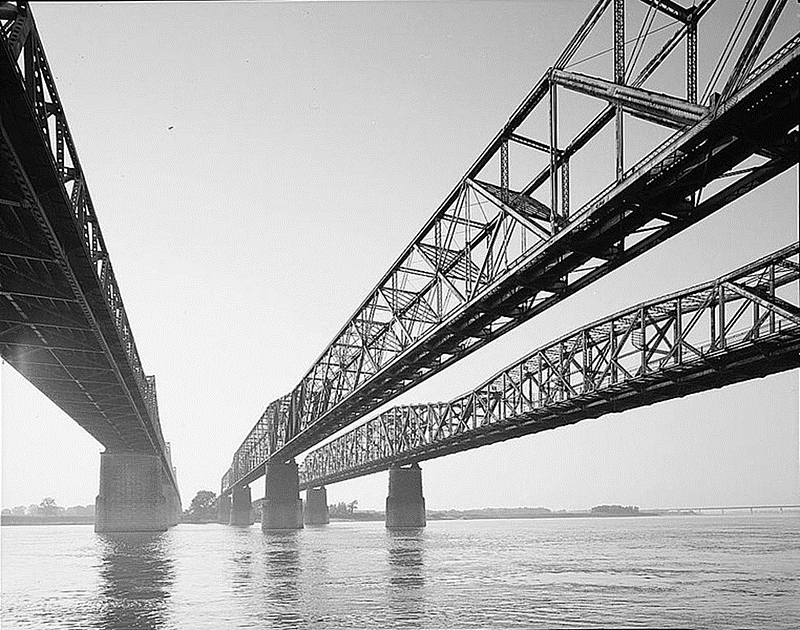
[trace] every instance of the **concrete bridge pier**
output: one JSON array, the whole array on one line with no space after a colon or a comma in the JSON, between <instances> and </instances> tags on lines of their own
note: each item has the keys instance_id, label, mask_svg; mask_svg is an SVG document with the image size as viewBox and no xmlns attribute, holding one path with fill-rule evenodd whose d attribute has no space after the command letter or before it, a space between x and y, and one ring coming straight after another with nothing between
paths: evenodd
<instances>
[{"instance_id":1,"label":"concrete bridge pier","mask_svg":"<svg viewBox=\"0 0 800 630\"><path fill-rule=\"evenodd\" d=\"M308 488L306 492L306 499L303 512L304 523L308 525L316 525L327 524L330 522L326 488L323 486L318 488Z\"/></svg>"},{"instance_id":2,"label":"concrete bridge pier","mask_svg":"<svg viewBox=\"0 0 800 630\"><path fill-rule=\"evenodd\" d=\"M272 530L303 529L303 507L299 492L298 466L293 460L286 463L266 463L265 497L262 507L262 530L267 531Z\"/></svg>"},{"instance_id":3,"label":"concrete bridge pier","mask_svg":"<svg viewBox=\"0 0 800 630\"><path fill-rule=\"evenodd\" d=\"M226 494L227 495L221 495L218 499L218 515L217 522L223 524L230 524L231 506L231 496Z\"/></svg>"},{"instance_id":4,"label":"concrete bridge pier","mask_svg":"<svg viewBox=\"0 0 800 630\"><path fill-rule=\"evenodd\" d=\"M164 478L162 463L157 455L128 452L112 452L106 451L101 454L99 493L96 499L95 532L118 532L165 531L169 527L171 519L168 501L164 494L164 487L167 482Z\"/></svg>"},{"instance_id":5,"label":"concrete bridge pier","mask_svg":"<svg viewBox=\"0 0 800 630\"><path fill-rule=\"evenodd\" d=\"M169 528L179 524L182 508L179 495L173 486L170 480L163 479L162 491L166 501L167 520Z\"/></svg>"},{"instance_id":6,"label":"concrete bridge pier","mask_svg":"<svg viewBox=\"0 0 800 630\"><path fill-rule=\"evenodd\" d=\"M247 486L238 488L234 488L232 492L232 496L229 525L248 527L254 523L251 494L251 489Z\"/></svg>"},{"instance_id":7,"label":"concrete bridge pier","mask_svg":"<svg viewBox=\"0 0 800 630\"><path fill-rule=\"evenodd\" d=\"M407 467L393 466L389 468L389 492L386 502L386 511L385 524L387 528L418 528L426 526L425 502L422 491L422 479L420 466L416 462Z\"/></svg>"}]
</instances>

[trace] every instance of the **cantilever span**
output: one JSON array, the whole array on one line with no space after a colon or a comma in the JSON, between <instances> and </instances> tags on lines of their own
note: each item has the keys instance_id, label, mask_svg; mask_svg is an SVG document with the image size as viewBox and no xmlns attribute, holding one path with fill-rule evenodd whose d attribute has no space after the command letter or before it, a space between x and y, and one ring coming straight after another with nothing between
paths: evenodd
<instances>
[{"instance_id":1,"label":"cantilever span","mask_svg":"<svg viewBox=\"0 0 800 630\"><path fill-rule=\"evenodd\" d=\"M292 392L271 403L243 441L221 483L224 495L265 475L265 466L283 464L417 384L795 165L798 160L797 110L799 106L800 36L796 31L787 41L773 42L771 36L785 11L785 0L766 0L743 30L723 34L714 16L715 0L704 0L689 8L674 2L644 1L650 10L667 14L675 23L657 33L642 29L657 51L647 56L625 44L628 0L599 0L558 59L536 85ZM568 68L586 42L602 35L613 50L613 72L608 77L574 72ZM719 61L698 58L698 40L705 35L728 42L736 53L730 64L698 74L698 66ZM579 197L591 175L574 168L585 155L615 165L613 181ZM624 131L631 117L652 126L649 149L633 156ZM571 123L578 114L586 116L578 133L565 135L564 91L585 98L586 110L568 112ZM675 59L686 68L682 90L656 72L669 59ZM615 135L609 152L603 153L602 132L611 125ZM603 35L603 14L611 12L611 33ZM698 76L712 76L708 85L699 86Z\"/></svg>"},{"instance_id":2,"label":"cantilever span","mask_svg":"<svg viewBox=\"0 0 800 630\"><path fill-rule=\"evenodd\" d=\"M0 351L4 359L108 449L102 456L96 528L105 531L124 529L160 529L177 523L181 500L169 449L161 431L154 378L144 372L78 155L28 2L21 1L0 5L0 239Z\"/></svg>"},{"instance_id":3,"label":"cantilever span","mask_svg":"<svg viewBox=\"0 0 800 630\"><path fill-rule=\"evenodd\" d=\"M308 454L300 467L300 488L312 488L513 438L563 426L615 412L800 367L800 244L795 244L708 283L626 309L570 333L534 351L469 392L448 402L396 406Z\"/></svg>"}]
</instances>

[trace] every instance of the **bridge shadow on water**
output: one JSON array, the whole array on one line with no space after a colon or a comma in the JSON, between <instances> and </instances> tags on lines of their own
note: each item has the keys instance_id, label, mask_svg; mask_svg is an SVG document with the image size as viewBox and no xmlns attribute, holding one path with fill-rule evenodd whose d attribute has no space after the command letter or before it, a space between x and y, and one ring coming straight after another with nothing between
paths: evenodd
<instances>
[{"instance_id":1,"label":"bridge shadow on water","mask_svg":"<svg viewBox=\"0 0 800 630\"><path fill-rule=\"evenodd\" d=\"M101 545L99 573L99 608L97 616L97 627L112 630L153 630L164 627L167 621L170 592L174 582L174 565L169 553L167 534L161 533L98 534Z\"/></svg>"}]
</instances>

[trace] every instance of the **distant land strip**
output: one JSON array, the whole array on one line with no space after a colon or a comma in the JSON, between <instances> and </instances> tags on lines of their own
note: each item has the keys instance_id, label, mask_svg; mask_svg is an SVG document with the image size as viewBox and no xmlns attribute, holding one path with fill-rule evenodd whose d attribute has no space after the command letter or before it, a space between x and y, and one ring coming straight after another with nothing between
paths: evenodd
<instances>
[{"instance_id":1,"label":"distant land strip","mask_svg":"<svg viewBox=\"0 0 800 630\"><path fill-rule=\"evenodd\" d=\"M775 504L770 505L703 506L697 507L659 508L641 509L637 506L603 505L594 507L589 510L553 510L541 507L495 508L487 508L460 510L426 510L427 520L477 520L510 519L634 517L679 516L703 515L708 513L741 512L772 511L800 511L800 504ZM0 520L1 526L94 524L93 515L77 516L41 516L11 515L3 514ZM385 512L375 510L356 510L349 513L332 511L331 521L381 521L385 519ZM216 523L213 519L196 521L184 520L185 523ZM254 502L257 510L261 500Z\"/></svg>"}]
</instances>

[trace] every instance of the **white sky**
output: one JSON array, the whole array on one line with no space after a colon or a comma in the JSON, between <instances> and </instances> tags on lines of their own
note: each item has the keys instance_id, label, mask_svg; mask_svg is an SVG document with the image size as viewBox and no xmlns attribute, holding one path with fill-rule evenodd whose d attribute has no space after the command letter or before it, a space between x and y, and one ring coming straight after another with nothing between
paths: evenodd
<instances>
[{"instance_id":1,"label":"white sky","mask_svg":"<svg viewBox=\"0 0 800 630\"><path fill-rule=\"evenodd\" d=\"M291 390L562 49L593 3L579 2L366 3L34 4L35 16L79 152L145 370L156 375L163 431L172 448L185 505L199 489L217 490L233 453L269 402ZM799 503L798 446L798 371L794 371L423 463L427 507L536 506L582 508L609 502L650 506ZM401 397L397 402L444 400L466 391L537 346L590 321L637 302L707 280L798 240L798 168L789 172ZM100 445L5 364L2 368L2 506L27 505L53 495L60 505L92 504L97 490ZM358 499L362 508L383 508L387 481L385 473L330 486L329 501ZM263 496L263 480L254 484L254 497Z\"/></svg>"}]
</instances>

